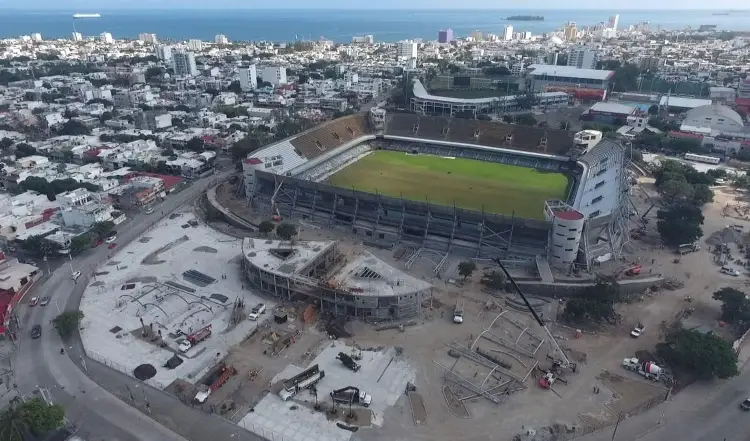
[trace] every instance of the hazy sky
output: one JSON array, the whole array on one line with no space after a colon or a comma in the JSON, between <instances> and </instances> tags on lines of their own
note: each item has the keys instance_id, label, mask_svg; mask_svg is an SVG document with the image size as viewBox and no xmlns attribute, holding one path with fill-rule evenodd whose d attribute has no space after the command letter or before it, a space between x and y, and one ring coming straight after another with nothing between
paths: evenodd
<instances>
[{"instance_id":1,"label":"hazy sky","mask_svg":"<svg viewBox=\"0 0 750 441\"><path fill-rule=\"evenodd\" d=\"M110 0L0 0L0 8L25 9L49 9L82 12L91 12L118 9L185 9L189 8L214 9L293 9L475 9L602 9L616 11L631 9L750 9L749 0L714 0L710 2L703 0L631 0L627 2L612 0L545 0L509 2L500 2L492 0L381 0L374 2L343 0L285 0L281 2L254 0L130 0L118 2Z\"/></svg>"}]
</instances>

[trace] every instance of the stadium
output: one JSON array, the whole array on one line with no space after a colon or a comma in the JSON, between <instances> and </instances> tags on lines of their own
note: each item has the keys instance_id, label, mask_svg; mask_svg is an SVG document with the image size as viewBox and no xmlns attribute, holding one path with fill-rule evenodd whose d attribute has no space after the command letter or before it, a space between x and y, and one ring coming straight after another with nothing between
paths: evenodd
<instances>
[{"instance_id":1,"label":"stadium","mask_svg":"<svg viewBox=\"0 0 750 441\"><path fill-rule=\"evenodd\" d=\"M574 134L566 131L446 117L395 113L376 108L367 113L340 118L256 151L244 161L243 188L250 206L261 215L296 218L313 227L338 229L360 237L366 245L382 248L408 246L415 250L406 261L407 269L420 256L430 255L435 263L434 271L438 276L449 254L468 256L481 261L498 258L520 265L536 266L542 280L552 280L551 266L563 269L582 268L619 256L627 236L627 183L625 149L617 142L602 138L601 132L587 131ZM249 257L246 262L249 274L257 271ZM264 291L277 294L279 288L268 286ZM337 258L329 258L322 267L333 265ZM297 295L285 285L284 294ZM285 278L284 274L268 275Z\"/></svg>"}]
</instances>

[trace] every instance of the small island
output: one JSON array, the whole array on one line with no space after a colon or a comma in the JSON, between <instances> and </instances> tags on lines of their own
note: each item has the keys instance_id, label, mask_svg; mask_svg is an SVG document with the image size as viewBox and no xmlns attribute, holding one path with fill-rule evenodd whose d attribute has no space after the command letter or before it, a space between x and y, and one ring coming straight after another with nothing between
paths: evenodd
<instances>
[{"instance_id":1,"label":"small island","mask_svg":"<svg viewBox=\"0 0 750 441\"><path fill-rule=\"evenodd\" d=\"M517 16L511 16L506 18L505 20L512 21L543 21L545 17L541 16L519 15L515 15Z\"/></svg>"}]
</instances>

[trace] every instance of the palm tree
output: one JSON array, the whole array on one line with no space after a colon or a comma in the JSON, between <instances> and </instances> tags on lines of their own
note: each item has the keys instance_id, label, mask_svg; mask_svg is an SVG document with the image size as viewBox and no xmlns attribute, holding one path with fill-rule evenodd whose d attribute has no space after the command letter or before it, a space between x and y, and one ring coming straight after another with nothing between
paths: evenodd
<instances>
[{"instance_id":1,"label":"palm tree","mask_svg":"<svg viewBox=\"0 0 750 441\"><path fill-rule=\"evenodd\" d=\"M27 415L19 409L17 405L20 400L17 396L11 403L9 408L0 415L0 440L5 441L24 441L25 435L29 433L30 422Z\"/></svg>"}]
</instances>

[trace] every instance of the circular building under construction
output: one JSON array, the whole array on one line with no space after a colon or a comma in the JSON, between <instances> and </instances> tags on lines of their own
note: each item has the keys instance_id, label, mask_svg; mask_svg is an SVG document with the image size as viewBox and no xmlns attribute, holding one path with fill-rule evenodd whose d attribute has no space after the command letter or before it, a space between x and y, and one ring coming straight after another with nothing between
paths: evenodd
<instances>
[{"instance_id":1,"label":"circular building under construction","mask_svg":"<svg viewBox=\"0 0 750 441\"><path fill-rule=\"evenodd\" d=\"M242 261L244 274L251 287L271 296L285 300L306 299L316 304L321 312L328 312L342 316L352 316L366 319L381 320L407 318L421 314L423 301L431 296L431 284L409 275L385 263L366 250L360 249L342 253L336 241L285 241L244 238L242 246Z\"/></svg>"}]
</instances>

